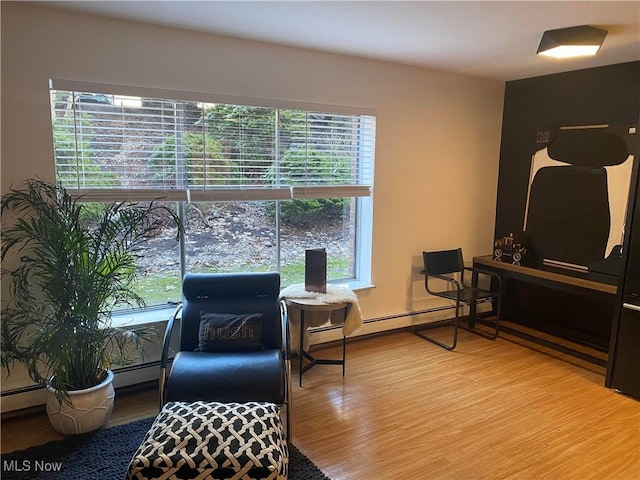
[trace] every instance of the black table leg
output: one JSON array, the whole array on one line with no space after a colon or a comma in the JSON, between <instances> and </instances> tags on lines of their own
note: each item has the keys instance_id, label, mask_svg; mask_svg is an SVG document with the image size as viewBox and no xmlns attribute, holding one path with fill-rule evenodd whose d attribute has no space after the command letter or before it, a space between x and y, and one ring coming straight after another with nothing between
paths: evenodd
<instances>
[{"instance_id":1,"label":"black table leg","mask_svg":"<svg viewBox=\"0 0 640 480\"><path fill-rule=\"evenodd\" d=\"M322 365L342 365L342 375L345 376L346 364L346 337L343 336L342 343L342 359L338 360L334 359L317 359L308 352L304 351L305 320L304 316L305 312L303 308L300 311L300 333L299 356L299 386L302 387L302 374L317 364ZM308 361L307 365L303 365L303 361L306 357Z\"/></svg>"},{"instance_id":2,"label":"black table leg","mask_svg":"<svg viewBox=\"0 0 640 480\"><path fill-rule=\"evenodd\" d=\"M475 328L475 324L477 307L477 302L475 298L475 292L474 295L469 304L469 316L468 325L470 329ZM478 273L473 270L472 275L471 286L474 288L478 288Z\"/></svg>"}]
</instances>

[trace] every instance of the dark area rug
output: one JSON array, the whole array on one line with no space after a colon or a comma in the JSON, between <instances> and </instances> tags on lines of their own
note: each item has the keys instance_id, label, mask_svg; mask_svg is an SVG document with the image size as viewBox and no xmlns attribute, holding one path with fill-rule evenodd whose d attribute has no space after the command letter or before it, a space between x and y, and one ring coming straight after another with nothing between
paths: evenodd
<instances>
[{"instance_id":1,"label":"dark area rug","mask_svg":"<svg viewBox=\"0 0 640 480\"><path fill-rule=\"evenodd\" d=\"M1 455L0 479L5 480L50 479L73 480L124 480L129 462L151 425L153 419L149 418L83 435L67 437L63 440L50 442L44 445ZM289 444L289 480L330 480L303 454L295 446Z\"/></svg>"}]
</instances>

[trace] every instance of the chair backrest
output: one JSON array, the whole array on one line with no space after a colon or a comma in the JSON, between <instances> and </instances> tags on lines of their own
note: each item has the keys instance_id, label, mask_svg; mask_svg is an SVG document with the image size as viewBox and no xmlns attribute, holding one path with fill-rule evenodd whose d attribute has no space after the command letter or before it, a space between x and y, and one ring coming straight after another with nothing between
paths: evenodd
<instances>
[{"instance_id":1,"label":"chair backrest","mask_svg":"<svg viewBox=\"0 0 640 480\"><path fill-rule=\"evenodd\" d=\"M458 248L459 249L427 252L423 251L424 272L431 274L444 275L448 274L459 273L463 271L464 265L462 253L462 249Z\"/></svg>"},{"instance_id":2,"label":"chair backrest","mask_svg":"<svg viewBox=\"0 0 640 480\"><path fill-rule=\"evenodd\" d=\"M180 328L180 351L194 351L198 346L198 335L202 313L228 313L232 314L261 313L263 345L267 349L282 349L282 333L279 298L280 288L280 274L273 272L267 273L188 273L183 278L183 307Z\"/></svg>"}]
</instances>

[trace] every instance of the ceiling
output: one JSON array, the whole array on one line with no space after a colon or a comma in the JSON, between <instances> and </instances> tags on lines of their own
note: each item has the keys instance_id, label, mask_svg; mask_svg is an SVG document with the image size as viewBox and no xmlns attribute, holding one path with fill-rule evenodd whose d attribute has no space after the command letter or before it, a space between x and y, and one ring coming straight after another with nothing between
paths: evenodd
<instances>
[{"instance_id":1,"label":"ceiling","mask_svg":"<svg viewBox=\"0 0 640 480\"><path fill-rule=\"evenodd\" d=\"M38 2L47 6L211 33L426 67L506 81L604 65L640 60L640 1L328 1L56 1ZM542 33L547 30L580 25L591 25L608 30L608 35L598 55L590 58L560 60L536 56L536 52Z\"/></svg>"}]
</instances>

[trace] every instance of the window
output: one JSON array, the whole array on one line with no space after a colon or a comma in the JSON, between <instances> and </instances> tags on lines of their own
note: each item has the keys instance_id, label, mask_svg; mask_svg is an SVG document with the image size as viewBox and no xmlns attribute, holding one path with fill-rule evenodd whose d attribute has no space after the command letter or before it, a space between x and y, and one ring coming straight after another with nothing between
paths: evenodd
<instances>
[{"instance_id":1,"label":"window","mask_svg":"<svg viewBox=\"0 0 640 480\"><path fill-rule=\"evenodd\" d=\"M137 201L163 201L175 209L184 223L186 235L178 246L171 239L175 232L168 229L165 235L150 240L139 257L140 293L150 306L180 300L180 280L185 271L280 271L285 285L304 281L304 249L325 247L328 252L328 280L370 283L372 191L375 135L375 117L368 112L349 112L342 108L290 105L283 102L239 101L199 95L60 81L53 81L50 91L57 181L86 202Z\"/></svg>"}]
</instances>

